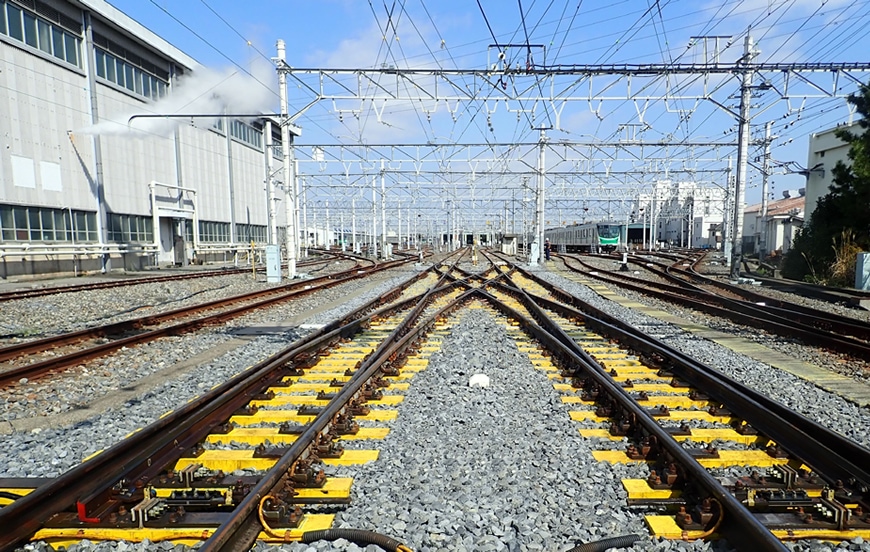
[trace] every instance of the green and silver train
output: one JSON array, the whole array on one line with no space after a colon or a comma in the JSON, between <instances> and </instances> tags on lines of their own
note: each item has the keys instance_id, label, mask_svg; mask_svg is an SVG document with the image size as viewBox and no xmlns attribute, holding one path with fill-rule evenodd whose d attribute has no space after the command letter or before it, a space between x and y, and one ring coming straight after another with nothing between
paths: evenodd
<instances>
[{"instance_id":1,"label":"green and silver train","mask_svg":"<svg viewBox=\"0 0 870 552\"><path fill-rule=\"evenodd\" d=\"M626 228L624 224L608 222L599 222L570 225L565 227L555 228L545 230L545 238L549 240L554 251L575 252L610 252L615 250L624 238Z\"/></svg>"}]
</instances>

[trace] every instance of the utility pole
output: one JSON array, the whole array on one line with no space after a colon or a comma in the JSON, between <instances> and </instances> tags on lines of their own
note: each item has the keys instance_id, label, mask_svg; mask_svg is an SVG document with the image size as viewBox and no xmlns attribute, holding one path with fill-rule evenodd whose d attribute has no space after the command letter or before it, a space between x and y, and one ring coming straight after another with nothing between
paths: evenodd
<instances>
[{"instance_id":1,"label":"utility pole","mask_svg":"<svg viewBox=\"0 0 870 552\"><path fill-rule=\"evenodd\" d=\"M768 237L768 220L767 222L769 196L768 189L768 179L771 173L770 166L771 155L770 150L773 137L771 135L771 129L773 122L769 121L765 126L764 150L762 166L762 197L760 219L759 260L763 261L768 252L768 247L767 243Z\"/></svg>"},{"instance_id":2,"label":"utility pole","mask_svg":"<svg viewBox=\"0 0 870 552\"><path fill-rule=\"evenodd\" d=\"M545 198L545 163L546 131L542 128L540 131L539 148L538 171L536 215L536 225L537 227L536 240L538 244L538 257L533 260L531 264L543 264L545 259L544 244Z\"/></svg>"},{"instance_id":3,"label":"utility pole","mask_svg":"<svg viewBox=\"0 0 870 552\"><path fill-rule=\"evenodd\" d=\"M382 259L386 259L386 205L385 182L385 163L383 159L381 161L381 239L380 250Z\"/></svg>"},{"instance_id":4,"label":"utility pole","mask_svg":"<svg viewBox=\"0 0 870 552\"><path fill-rule=\"evenodd\" d=\"M280 69L286 64L285 41L278 39L277 44L277 56L279 67L278 71L281 107L281 124L283 171L283 178L285 187L287 220L286 227L286 250L288 262L288 279L296 278L297 246L297 236L295 216L296 195L295 182L295 164L292 158L290 124L287 101L288 97L287 92L286 73ZM226 131L229 135L229 127Z\"/></svg>"},{"instance_id":5,"label":"utility pole","mask_svg":"<svg viewBox=\"0 0 870 552\"><path fill-rule=\"evenodd\" d=\"M302 207L302 248L304 252L304 255L307 259L308 253L310 232L309 231L307 213L307 208L308 204L307 199L307 186L303 186ZM315 246L317 240L315 231ZM312 219L316 220L316 215L314 215ZM316 222L315 224L315 229L316 231Z\"/></svg>"},{"instance_id":6,"label":"utility pole","mask_svg":"<svg viewBox=\"0 0 870 552\"><path fill-rule=\"evenodd\" d=\"M731 203L733 197L734 179L732 167L734 158L728 157L727 179L725 188L724 207L722 213L723 220L722 225L722 240L723 254L726 260L726 264L731 262L731 249L732 243L731 239L733 226L732 220L733 210Z\"/></svg>"},{"instance_id":7,"label":"utility pole","mask_svg":"<svg viewBox=\"0 0 870 552\"><path fill-rule=\"evenodd\" d=\"M359 255L359 250L357 241L356 224L356 217L355 198L352 198L351 203L351 226L352 252Z\"/></svg>"},{"instance_id":8,"label":"utility pole","mask_svg":"<svg viewBox=\"0 0 870 552\"><path fill-rule=\"evenodd\" d=\"M741 96L738 135L737 168L734 190L733 228L732 239L730 277L735 278L739 277L742 257L742 239L744 203L748 161L748 149L750 138L750 109L753 74L751 68L752 60L756 54L754 50L752 37L747 33L744 42L744 54L739 64L743 69L742 73Z\"/></svg>"},{"instance_id":9,"label":"utility pole","mask_svg":"<svg viewBox=\"0 0 870 552\"><path fill-rule=\"evenodd\" d=\"M377 259L377 217L376 176L373 174L371 187L372 195L372 235L371 239L372 249L371 253L373 259Z\"/></svg>"},{"instance_id":10,"label":"utility pole","mask_svg":"<svg viewBox=\"0 0 870 552\"><path fill-rule=\"evenodd\" d=\"M267 194L269 230L269 245L275 245L278 243L276 207L274 172L274 166L272 126L272 120L270 118L266 120L265 130L266 168L266 177L265 182Z\"/></svg>"}]
</instances>

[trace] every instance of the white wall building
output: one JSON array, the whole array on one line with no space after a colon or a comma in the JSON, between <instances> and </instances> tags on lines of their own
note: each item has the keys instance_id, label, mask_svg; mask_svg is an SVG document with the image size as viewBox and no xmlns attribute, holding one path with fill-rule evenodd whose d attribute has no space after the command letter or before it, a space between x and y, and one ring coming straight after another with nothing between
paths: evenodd
<instances>
[{"instance_id":1,"label":"white wall building","mask_svg":"<svg viewBox=\"0 0 870 552\"><path fill-rule=\"evenodd\" d=\"M852 164L848 157L849 146L834 135L837 128L845 128L854 133L860 133L857 123L843 125L816 133L810 134L807 168L806 201L805 210L808 221L820 198L830 192L829 188L832 183L832 170L839 160L848 165Z\"/></svg>"},{"instance_id":2,"label":"white wall building","mask_svg":"<svg viewBox=\"0 0 870 552\"><path fill-rule=\"evenodd\" d=\"M799 229L803 226L805 203L804 189L783 191L783 199L768 202L767 214L762 217L762 204L748 205L744 211L742 250L744 254L752 254L760 251L762 242L766 244L764 248L766 254L773 254L779 257L788 252Z\"/></svg>"},{"instance_id":3,"label":"white wall building","mask_svg":"<svg viewBox=\"0 0 870 552\"><path fill-rule=\"evenodd\" d=\"M674 245L699 248L703 247L718 248L721 241L721 229L727 193L724 188L716 186L702 186L694 182L675 182L668 180L661 180L653 184L653 193L640 195L634 210L638 214L636 222L646 221L647 226L654 229L655 242Z\"/></svg>"},{"instance_id":4,"label":"white wall building","mask_svg":"<svg viewBox=\"0 0 870 552\"><path fill-rule=\"evenodd\" d=\"M154 101L172 95L181 78L204 70L197 62L103 0L0 0L0 125L0 278L21 274L119 268L140 268L155 262L172 263L221 258L254 242L263 245L269 238L267 190L269 156L263 130L270 127L279 144L280 130L267 119L233 120L225 118L193 119L173 130L131 136L123 131L130 113L153 113ZM115 132L93 133L93 125L115 120ZM284 227L282 210L276 223Z\"/></svg>"}]
</instances>

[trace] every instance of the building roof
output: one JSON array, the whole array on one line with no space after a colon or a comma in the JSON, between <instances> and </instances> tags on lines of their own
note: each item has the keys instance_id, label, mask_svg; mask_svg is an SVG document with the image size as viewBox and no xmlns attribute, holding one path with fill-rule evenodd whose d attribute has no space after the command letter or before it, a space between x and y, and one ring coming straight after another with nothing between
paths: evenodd
<instances>
[{"instance_id":1,"label":"building roof","mask_svg":"<svg viewBox=\"0 0 870 552\"><path fill-rule=\"evenodd\" d=\"M193 70L199 69L203 66L194 59L161 37L104 0L76 0L77 3L98 15L119 29L143 41L151 47L180 65Z\"/></svg>"},{"instance_id":2,"label":"building roof","mask_svg":"<svg viewBox=\"0 0 870 552\"><path fill-rule=\"evenodd\" d=\"M781 216L786 215L791 211L796 209L800 212L804 212L805 200L805 196L799 196L801 197L787 198L768 202L768 216ZM748 206L745 210L745 213L760 213L762 206L760 203Z\"/></svg>"}]
</instances>

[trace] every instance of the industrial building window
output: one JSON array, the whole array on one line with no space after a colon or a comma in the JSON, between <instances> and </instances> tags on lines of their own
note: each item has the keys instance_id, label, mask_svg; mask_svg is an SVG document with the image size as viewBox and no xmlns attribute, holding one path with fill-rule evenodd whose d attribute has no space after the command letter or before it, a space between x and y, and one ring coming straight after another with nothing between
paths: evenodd
<instances>
[{"instance_id":1,"label":"industrial building window","mask_svg":"<svg viewBox=\"0 0 870 552\"><path fill-rule=\"evenodd\" d=\"M222 243L226 243L230 241L230 224L228 223L207 221L199 221L200 230L200 234L199 238L201 242Z\"/></svg>"},{"instance_id":2,"label":"industrial building window","mask_svg":"<svg viewBox=\"0 0 870 552\"><path fill-rule=\"evenodd\" d=\"M121 242L125 243L134 242L153 242L153 222L152 217L132 215L125 215L110 213L108 216L108 240L114 242Z\"/></svg>"},{"instance_id":3,"label":"industrial building window","mask_svg":"<svg viewBox=\"0 0 870 552\"><path fill-rule=\"evenodd\" d=\"M238 242L245 244L252 242L250 241L261 243L266 241L267 228L263 225L238 224L237 227Z\"/></svg>"},{"instance_id":4,"label":"industrial building window","mask_svg":"<svg viewBox=\"0 0 870 552\"><path fill-rule=\"evenodd\" d=\"M80 36L65 30L57 23L44 19L29 11L4 0L0 0L0 32L31 47L52 55L56 58L81 68L80 56L81 40Z\"/></svg>"},{"instance_id":5,"label":"industrial building window","mask_svg":"<svg viewBox=\"0 0 870 552\"><path fill-rule=\"evenodd\" d=\"M97 76L125 88L130 91L154 100L161 98L166 94L167 82L156 76L147 72L141 68L102 49L98 47L95 50L95 63Z\"/></svg>"},{"instance_id":6,"label":"industrial building window","mask_svg":"<svg viewBox=\"0 0 870 552\"><path fill-rule=\"evenodd\" d=\"M0 240L9 241L74 242L97 242L96 216L95 212L88 212L63 209L0 205Z\"/></svg>"},{"instance_id":7,"label":"industrial building window","mask_svg":"<svg viewBox=\"0 0 870 552\"><path fill-rule=\"evenodd\" d=\"M233 120L230 124L230 136L240 141L257 149L262 151L263 130L257 128L237 120ZM212 124L212 128L223 134L224 130L224 125L223 118L216 118Z\"/></svg>"},{"instance_id":8,"label":"industrial building window","mask_svg":"<svg viewBox=\"0 0 870 552\"><path fill-rule=\"evenodd\" d=\"M231 135L241 141L258 149L262 149L262 131L240 121L234 120L231 124Z\"/></svg>"}]
</instances>

